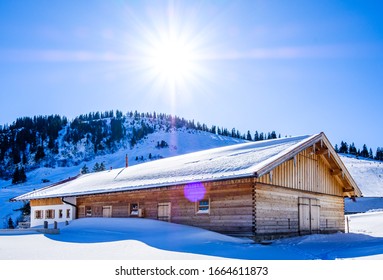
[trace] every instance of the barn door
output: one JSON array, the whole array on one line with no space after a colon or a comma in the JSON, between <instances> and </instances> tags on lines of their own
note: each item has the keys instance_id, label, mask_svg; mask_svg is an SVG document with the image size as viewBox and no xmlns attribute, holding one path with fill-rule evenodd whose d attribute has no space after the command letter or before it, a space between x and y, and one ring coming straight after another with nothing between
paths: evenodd
<instances>
[{"instance_id":1,"label":"barn door","mask_svg":"<svg viewBox=\"0 0 383 280\"><path fill-rule=\"evenodd\" d=\"M317 199L310 199L310 209L311 227L311 233L319 233L320 227L320 209L319 200Z\"/></svg>"},{"instance_id":2,"label":"barn door","mask_svg":"<svg viewBox=\"0 0 383 280\"><path fill-rule=\"evenodd\" d=\"M112 207L110 206L103 206L102 209L102 217L108 217L108 218L112 216Z\"/></svg>"},{"instance_id":3,"label":"barn door","mask_svg":"<svg viewBox=\"0 0 383 280\"><path fill-rule=\"evenodd\" d=\"M171 203L169 202L165 202L161 203L158 203L158 220L160 220L170 222L171 207Z\"/></svg>"},{"instance_id":4,"label":"barn door","mask_svg":"<svg viewBox=\"0 0 383 280\"><path fill-rule=\"evenodd\" d=\"M303 235L304 234L318 233L320 228L319 221L320 223L320 207L318 199L310 198L305 198L301 197L298 202L299 222L299 233Z\"/></svg>"},{"instance_id":5,"label":"barn door","mask_svg":"<svg viewBox=\"0 0 383 280\"><path fill-rule=\"evenodd\" d=\"M303 197L299 198L299 205L298 203L299 210L298 208L299 216L299 230L300 234L306 234L310 233L310 199L308 198L301 198Z\"/></svg>"}]
</instances>

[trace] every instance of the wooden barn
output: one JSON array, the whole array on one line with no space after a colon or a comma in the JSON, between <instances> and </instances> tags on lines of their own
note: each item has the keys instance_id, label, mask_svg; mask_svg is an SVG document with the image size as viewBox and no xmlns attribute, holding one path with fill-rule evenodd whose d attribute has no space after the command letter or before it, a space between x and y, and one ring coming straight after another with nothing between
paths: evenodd
<instances>
[{"instance_id":1,"label":"wooden barn","mask_svg":"<svg viewBox=\"0 0 383 280\"><path fill-rule=\"evenodd\" d=\"M252 237L256 239L265 239L315 233L328 233L344 231L344 197L352 197L361 196L361 192L324 133L309 136L302 136L232 145L149 162L124 168L82 175L72 180L68 180L17 197L13 200L31 200L31 226L38 226L46 221L50 223L69 221L73 219L99 217L137 217L161 220L176 223L195 226L226 234Z\"/></svg>"}]
</instances>

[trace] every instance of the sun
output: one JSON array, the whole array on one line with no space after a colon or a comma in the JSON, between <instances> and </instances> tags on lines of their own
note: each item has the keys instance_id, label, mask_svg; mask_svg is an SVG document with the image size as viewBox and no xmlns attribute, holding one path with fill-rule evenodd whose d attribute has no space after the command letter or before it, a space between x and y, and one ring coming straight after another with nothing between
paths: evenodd
<instances>
[{"instance_id":1,"label":"sun","mask_svg":"<svg viewBox=\"0 0 383 280\"><path fill-rule=\"evenodd\" d=\"M138 78L134 82L138 87L150 95L149 102L165 102L177 110L194 99L199 98L207 93L214 74L211 70L213 64L209 55L212 53L212 39L210 25L204 21L199 21L199 12L200 6L193 8L193 13L185 6L184 2L169 1L167 5L148 7L146 17L137 18L131 14L128 20L133 20L134 31L124 38L124 43L129 49L129 55L132 59L127 66L134 70L133 74Z\"/></svg>"},{"instance_id":2,"label":"sun","mask_svg":"<svg viewBox=\"0 0 383 280\"><path fill-rule=\"evenodd\" d=\"M161 77L161 79L165 80L169 83L174 85L175 84L183 83L188 77L192 75L195 67L194 54L192 49L190 49L186 43L176 39L169 39L167 40L158 42L158 44L153 47L151 60L150 64L152 69L156 75Z\"/></svg>"},{"instance_id":3,"label":"sun","mask_svg":"<svg viewBox=\"0 0 383 280\"><path fill-rule=\"evenodd\" d=\"M166 85L173 90L182 88L189 82L194 79L197 72L198 65L197 56L197 51L191 46L193 46L192 42L186 40L179 36L164 34L157 39L151 42L146 61L149 71L152 77L162 84Z\"/></svg>"}]
</instances>

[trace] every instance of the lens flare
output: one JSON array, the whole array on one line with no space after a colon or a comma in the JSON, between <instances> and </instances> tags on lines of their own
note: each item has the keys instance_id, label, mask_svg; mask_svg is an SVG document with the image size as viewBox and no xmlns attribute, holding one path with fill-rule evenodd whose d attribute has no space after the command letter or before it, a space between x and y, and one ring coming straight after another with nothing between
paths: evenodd
<instances>
[{"instance_id":1,"label":"lens flare","mask_svg":"<svg viewBox=\"0 0 383 280\"><path fill-rule=\"evenodd\" d=\"M184 195L189 201L194 202L201 200L204 198L206 191L206 190L203 184L198 182L196 183L187 184L184 188Z\"/></svg>"}]
</instances>

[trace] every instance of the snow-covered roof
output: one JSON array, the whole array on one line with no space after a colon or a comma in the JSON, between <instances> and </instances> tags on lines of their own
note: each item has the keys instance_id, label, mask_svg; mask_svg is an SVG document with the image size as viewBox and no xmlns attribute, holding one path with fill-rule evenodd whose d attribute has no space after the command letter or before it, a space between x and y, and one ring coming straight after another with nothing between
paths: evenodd
<instances>
[{"instance_id":1,"label":"snow-covered roof","mask_svg":"<svg viewBox=\"0 0 383 280\"><path fill-rule=\"evenodd\" d=\"M324 133L307 136L301 136L245 143L206 150L158 160L128 167L83 175L75 179L18 196L13 200L25 200L55 197L77 196L91 194L136 190L156 187L220 180L253 176L259 177L269 172L274 168L276 163L279 164L321 139Z\"/></svg>"}]
</instances>

